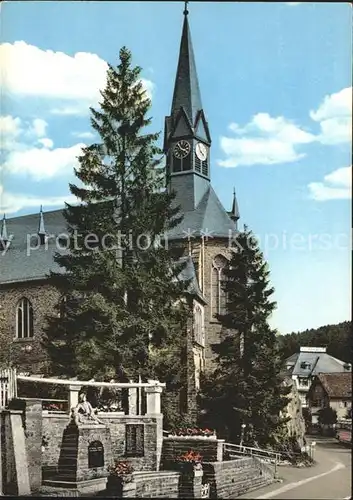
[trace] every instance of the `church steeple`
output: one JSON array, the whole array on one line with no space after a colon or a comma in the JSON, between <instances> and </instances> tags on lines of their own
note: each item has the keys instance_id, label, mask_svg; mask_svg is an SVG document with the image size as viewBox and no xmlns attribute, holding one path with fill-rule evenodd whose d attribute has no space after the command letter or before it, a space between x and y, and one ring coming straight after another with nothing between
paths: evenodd
<instances>
[{"instance_id":1,"label":"church steeple","mask_svg":"<svg viewBox=\"0 0 353 500\"><path fill-rule=\"evenodd\" d=\"M182 211L195 210L210 186L210 151L211 139L206 119L202 107L201 96L194 55L188 18L187 2L185 2L184 18L180 45L179 56L170 115L166 117L165 124L164 149L167 159L167 170L170 189L176 192L176 203L181 206Z\"/></svg>"},{"instance_id":2,"label":"church steeple","mask_svg":"<svg viewBox=\"0 0 353 500\"><path fill-rule=\"evenodd\" d=\"M201 97L192 43L190 30L188 20L188 14L187 5L185 5L184 18L177 70L171 109L171 115L175 116L182 106L192 126L195 125L197 114L202 108Z\"/></svg>"},{"instance_id":3,"label":"church steeple","mask_svg":"<svg viewBox=\"0 0 353 500\"><path fill-rule=\"evenodd\" d=\"M235 224L236 228L237 227L237 223L240 217L239 209L236 195L235 188L233 190L233 199L231 212L229 214L230 218L232 219Z\"/></svg>"}]
</instances>

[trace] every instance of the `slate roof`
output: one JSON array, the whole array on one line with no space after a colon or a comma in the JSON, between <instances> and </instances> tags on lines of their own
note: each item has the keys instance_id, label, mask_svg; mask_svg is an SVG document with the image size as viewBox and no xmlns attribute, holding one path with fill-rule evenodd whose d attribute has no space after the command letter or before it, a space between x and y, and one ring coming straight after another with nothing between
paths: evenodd
<instances>
[{"instance_id":1,"label":"slate roof","mask_svg":"<svg viewBox=\"0 0 353 500\"><path fill-rule=\"evenodd\" d=\"M352 375L349 371L344 373L320 373L316 376L321 383L330 398L352 398Z\"/></svg>"},{"instance_id":2,"label":"slate roof","mask_svg":"<svg viewBox=\"0 0 353 500\"><path fill-rule=\"evenodd\" d=\"M48 234L54 236L48 240L47 248L41 245L38 249L31 250L27 240L31 241L30 237L37 234L39 226L40 217L39 213L16 217L6 219L8 237L12 238L10 246L4 255L0 251L0 284L45 278L51 270L59 273L61 268L53 261L54 254L59 250L55 242L55 238L62 233L66 233L66 223L61 209L45 212L44 214L45 228ZM36 246L36 238L32 238L32 247Z\"/></svg>"},{"instance_id":3,"label":"slate roof","mask_svg":"<svg viewBox=\"0 0 353 500\"><path fill-rule=\"evenodd\" d=\"M297 375L300 377L306 377L318 374L318 373L345 372L344 364L346 363L324 352L301 352L291 355L286 361L286 365L293 363L294 365L292 372L292 375ZM309 365L305 368L302 364L304 364Z\"/></svg>"},{"instance_id":4,"label":"slate roof","mask_svg":"<svg viewBox=\"0 0 353 500\"><path fill-rule=\"evenodd\" d=\"M192 125L194 125L196 120L197 112L202 109L201 96L197 74L194 54L188 20L188 16L185 14L182 33L177 71L173 96L171 112L172 116L183 107Z\"/></svg>"},{"instance_id":5,"label":"slate roof","mask_svg":"<svg viewBox=\"0 0 353 500\"><path fill-rule=\"evenodd\" d=\"M194 263L191 256L180 258L179 263L185 263L185 267L182 270L178 277L182 281L191 280L187 291L190 295L197 296L205 305L207 302L200 289L195 268Z\"/></svg>"},{"instance_id":6,"label":"slate roof","mask_svg":"<svg viewBox=\"0 0 353 500\"><path fill-rule=\"evenodd\" d=\"M40 219L40 213L16 217L6 219L8 237L12 237L10 246L4 255L0 251L0 284L27 281L46 278L50 271L59 272L64 271L54 261L54 256L55 252L64 253L56 244L55 239L58 235L67 233L66 228L66 222L63 215L63 211L61 209L45 212L43 216L47 233L52 236L49 240L47 246L40 246L36 249L31 249L27 242L27 234L29 239L31 235L37 235ZM193 295L197 296L200 300L206 303L205 299L199 287L195 267L191 257L182 258L187 264L180 274L180 279L191 280L188 292ZM35 236L32 241L32 247L35 248L37 241Z\"/></svg>"},{"instance_id":7,"label":"slate roof","mask_svg":"<svg viewBox=\"0 0 353 500\"><path fill-rule=\"evenodd\" d=\"M186 239L188 234L193 237L198 236L202 236L206 230L212 240L213 237L228 238L230 234L234 235L235 231L235 225L221 203L211 185L210 185L195 210L191 210L184 213L184 217L181 223L168 233L169 240Z\"/></svg>"}]
</instances>

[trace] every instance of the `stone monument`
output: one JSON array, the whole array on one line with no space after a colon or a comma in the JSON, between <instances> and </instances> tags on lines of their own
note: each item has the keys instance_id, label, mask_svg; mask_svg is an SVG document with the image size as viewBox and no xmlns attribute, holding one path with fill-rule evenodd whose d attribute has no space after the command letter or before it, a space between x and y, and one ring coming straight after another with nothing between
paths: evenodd
<instances>
[{"instance_id":1,"label":"stone monument","mask_svg":"<svg viewBox=\"0 0 353 500\"><path fill-rule=\"evenodd\" d=\"M105 489L108 473L108 468L112 463L112 451L110 430L105 424L100 421L91 405L86 399L85 395L81 394L78 404L72 409L69 423L64 431L58 466L58 474L55 480L45 481L46 486L68 488L83 492L101 491Z\"/></svg>"}]
</instances>

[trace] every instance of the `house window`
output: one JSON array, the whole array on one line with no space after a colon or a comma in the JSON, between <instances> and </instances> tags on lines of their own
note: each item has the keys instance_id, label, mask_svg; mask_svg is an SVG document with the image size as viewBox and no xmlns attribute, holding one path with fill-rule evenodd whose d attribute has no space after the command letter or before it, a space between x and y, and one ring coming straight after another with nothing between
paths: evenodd
<instances>
[{"instance_id":1,"label":"house window","mask_svg":"<svg viewBox=\"0 0 353 500\"><path fill-rule=\"evenodd\" d=\"M306 405L306 396L304 395L300 395L300 400L302 405Z\"/></svg>"},{"instance_id":2,"label":"house window","mask_svg":"<svg viewBox=\"0 0 353 500\"><path fill-rule=\"evenodd\" d=\"M304 378L299 378L299 385L307 387L309 383L308 379Z\"/></svg>"},{"instance_id":3,"label":"house window","mask_svg":"<svg viewBox=\"0 0 353 500\"><path fill-rule=\"evenodd\" d=\"M212 266L211 284L212 316L213 318L220 314L226 314L227 299L226 292L224 289L224 283L226 278L225 273L225 268L228 262L226 258L221 255L215 256Z\"/></svg>"},{"instance_id":4,"label":"house window","mask_svg":"<svg viewBox=\"0 0 353 500\"><path fill-rule=\"evenodd\" d=\"M324 404L323 400L319 398L320 399L313 399L312 402L312 406L315 407L320 407L320 408L324 406Z\"/></svg>"},{"instance_id":5,"label":"house window","mask_svg":"<svg viewBox=\"0 0 353 500\"><path fill-rule=\"evenodd\" d=\"M33 310L31 302L26 298L22 298L18 303L17 307L16 316L16 337L20 339L25 338L32 338L34 334L33 321Z\"/></svg>"}]
</instances>

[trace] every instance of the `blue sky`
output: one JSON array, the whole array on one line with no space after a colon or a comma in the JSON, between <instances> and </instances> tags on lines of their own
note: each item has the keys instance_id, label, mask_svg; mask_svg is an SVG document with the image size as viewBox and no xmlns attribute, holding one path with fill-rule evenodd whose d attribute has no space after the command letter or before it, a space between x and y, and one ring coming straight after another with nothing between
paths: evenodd
<instances>
[{"instance_id":1,"label":"blue sky","mask_svg":"<svg viewBox=\"0 0 353 500\"><path fill-rule=\"evenodd\" d=\"M347 3L249 3L189 2L189 17L203 104L212 135L211 168L212 184L226 209L230 209L233 185L236 189L241 215L241 223L246 223L258 237L269 263L278 306L271 323L284 333L350 319L351 303L350 287L351 145L351 6ZM83 2L11 2L1 4L2 40L0 56L4 78L0 124L3 149L1 157L0 204L9 217L38 211L41 202L46 210L60 207L68 197L68 182L73 182L73 165L82 145L91 142L88 107L97 103L97 89L104 87L106 63L117 64L119 50L124 44L132 51L134 63L142 66L146 87L151 94L154 130L162 130L165 115L169 115L181 33L183 2Z\"/></svg>"}]
</instances>

